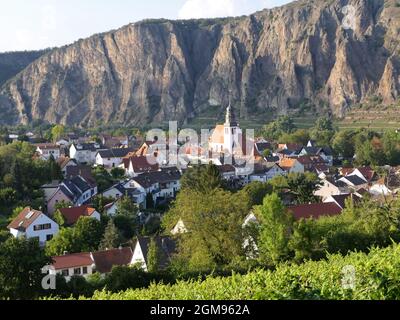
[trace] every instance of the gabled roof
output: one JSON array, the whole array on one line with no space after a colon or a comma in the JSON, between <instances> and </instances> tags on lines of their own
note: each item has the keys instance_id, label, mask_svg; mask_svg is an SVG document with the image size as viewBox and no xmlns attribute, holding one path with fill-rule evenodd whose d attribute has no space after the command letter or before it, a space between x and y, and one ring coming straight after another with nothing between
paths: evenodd
<instances>
[{"instance_id":1,"label":"gabled roof","mask_svg":"<svg viewBox=\"0 0 400 320\"><path fill-rule=\"evenodd\" d=\"M105 149L106 148L102 145L97 143L73 143L72 145L74 146L76 150L81 151L90 151L94 152L101 149Z\"/></svg>"},{"instance_id":2,"label":"gabled roof","mask_svg":"<svg viewBox=\"0 0 400 320\"><path fill-rule=\"evenodd\" d=\"M297 159L289 158L283 158L279 163L279 165L282 169L287 170L291 169L296 163L297 161Z\"/></svg>"},{"instance_id":3,"label":"gabled roof","mask_svg":"<svg viewBox=\"0 0 400 320\"><path fill-rule=\"evenodd\" d=\"M80 165L76 165L78 166L69 166L66 168L66 172L65 176L67 179L72 178L77 176L81 176L92 188L96 186L96 181L93 176L92 174L92 170L90 166Z\"/></svg>"},{"instance_id":4,"label":"gabled roof","mask_svg":"<svg viewBox=\"0 0 400 320\"><path fill-rule=\"evenodd\" d=\"M346 179L341 181L343 181L347 180L348 181L355 186L357 186L362 185L368 183L357 175L349 175L351 176L346 176L341 179Z\"/></svg>"},{"instance_id":5,"label":"gabled roof","mask_svg":"<svg viewBox=\"0 0 400 320\"><path fill-rule=\"evenodd\" d=\"M26 208L22 210L14 220L9 224L7 228L10 229L15 229L24 232L39 216L43 214L41 211L36 210L29 208L31 207L26 207Z\"/></svg>"},{"instance_id":6,"label":"gabled roof","mask_svg":"<svg viewBox=\"0 0 400 320\"><path fill-rule=\"evenodd\" d=\"M67 164L71 162L77 164L77 161L74 159L72 159L68 157L61 157L57 159L56 162L60 165L61 169L64 169Z\"/></svg>"},{"instance_id":7,"label":"gabled roof","mask_svg":"<svg viewBox=\"0 0 400 320\"><path fill-rule=\"evenodd\" d=\"M176 241L172 238L168 236L157 236L155 238L156 246L158 247L160 255L160 262L159 266L162 270L167 267L173 255L176 251ZM151 237L137 237L137 243L140 247L143 254L146 264L148 263L147 259L149 246L151 241Z\"/></svg>"},{"instance_id":8,"label":"gabled roof","mask_svg":"<svg viewBox=\"0 0 400 320\"><path fill-rule=\"evenodd\" d=\"M140 173L150 171L156 171L159 169L159 165L157 162L155 157L151 156L134 156L132 157L123 159L123 162L125 169L129 169L131 164L133 169L136 173Z\"/></svg>"},{"instance_id":9,"label":"gabled roof","mask_svg":"<svg viewBox=\"0 0 400 320\"><path fill-rule=\"evenodd\" d=\"M129 265L132 261L133 253L132 249L129 247L122 248L114 249L104 251L94 252L92 254L94 262L95 262L96 270L101 273L108 273L112 271L113 266L125 266Z\"/></svg>"},{"instance_id":10,"label":"gabled roof","mask_svg":"<svg viewBox=\"0 0 400 320\"><path fill-rule=\"evenodd\" d=\"M331 216L338 215L342 212L342 208L340 208L334 201L329 203L322 203L306 204L288 207L288 209L293 215L296 220L312 218L313 219L317 219L323 216Z\"/></svg>"},{"instance_id":11,"label":"gabled roof","mask_svg":"<svg viewBox=\"0 0 400 320\"><path fill-rule=\"evenodd\" d=\"M77 207L65 208L59 209L60 213L62 214L65 219L67 225L71 225L76 223L81 216L83 216L90 217L95 211L96 213L96 209L93 208L86 205L82 205L84 206Z\"/></svg>"},{"instance_id":12,"label":"gabled roof","mask_svg":"<svg viewBox=\"0 0 400 320\"><path fill-rule=\"evenodd\" d=\"M61 148L57 145L52 143L41 143L33 145L37 148L44 150L55 150L55 149L59 150Z\"/></svg>"},{"instance_id":13,"label":"gabled roof","mask_svg":"<svg viewBox=\"0 0 400 320\"><path fill-rule=\"evenodd\" d=\"M86 266L91 266L94 262L91 257L91 254L86 252L87 253L78 253L68 254L61 256L52 257L53 262L52 265L53 266L55 270L59 270L72 268Z\"/></svg>"},{"instance_id":14,"label":"gabled roof","mask_svg":"<svg viewBox=\"0 0 400 320\"><path fill-rule=\"evenodd\" d=\"M331 196L334 200L336 204L337 204L343 209L345 208L345 204L347 199L352 198L354 202L358 202L362 199L356 195L352 194L342 194L340 195L333 195Z\"/></svg>"},{"instance_id":15,"label":"gabled roof","mask_svg":"<svg viewBox=\"0 0 400 320\"><path fill-rule=\"evenodd\" d=\"M140 185L145 188L148 188L153 185L157 183L165 183L172 182L180 180L181 176L181 175L180 171L176 168L164 168L159 171L147 172L146 172L132 179L133 180Z\"/></svg>"},{"instance_id":16,"label":"gabled roof","mask_svg":"<svg viewBox=\"0 0 400 320\"><path fill-rule=\"evenodd\" d=\"M226 173L235 172L235 167L233 165L227 164L222 164L224 165L217 166L217 170L218 169L220 173Z\"/></svg>"},{"instance_id":17,"label":"gabled roof","mask_svg":"<svg viewBox=\"0 0 400 320\"><path fill-rule=\"evenodd\" d=\"M113 149L102 150L97 153L103 158L122 158L128 155L129 153L134 151L134 149L130 148L115 148Z\"/></svg>"}]
</instances>

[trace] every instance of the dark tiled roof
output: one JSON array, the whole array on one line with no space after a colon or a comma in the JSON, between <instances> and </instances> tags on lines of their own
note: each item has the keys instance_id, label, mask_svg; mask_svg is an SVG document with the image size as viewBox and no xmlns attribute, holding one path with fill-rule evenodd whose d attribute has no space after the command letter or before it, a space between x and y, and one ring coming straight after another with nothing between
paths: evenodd
<instances>
[{"instance_id":1,"label":"dark tiled roof","mask_svg":"<svg viewBox=\"0 0 400 320\"><path fill-rule=\"evenodd\" d=\"M124 248L114 249L103 251L96 252L92 253L94 262L96 266L96 270L101 273L108 273L112 271L113 266L125 266L130 264L132 260L133 254L132 250L129 246Z\"/></svg>"},{"instance_id":2,"label":"dark tiled roof","mask_svg":"<svg viewBox=\"0 0 400 320\"><path fill-rule=\"evenodd\" d=\"M116 149L111 149L103 150L98 152L102 158L122 158L128 155L129 153L134 151L134 149L130 148L114 148Z\"/></svg>"},{"instance_id":3,"label":"dark tiled roof","mask_svg":"<svg viewBox=\"0 0 400 320\"><path fill-rule=\"evenodd\" d=\"M155 237L155 241L160 253L160 263L159 268L164 269L168 266L173 254L176 252L176 242L171 237L165 236L159 236ZM146 264L148 263L147 258L149 246L151 241L151 237L138 237L137 240L141 248Z\"/></svg>"},{"instance_id":4,"label":"dark tiled roof","mask_svg":"<svg viewBox=\"0 0 400 320\"><path fill-rule=\"evenodd\" d=\"M105 149L105 147L103 145L95 143L81 143L77 144L73 144L78 151L93 151L93 152L101 149Z\"/></svg>"},{"instance_id":5,"label":"dark tiled roof","mask_svg":"<svg viewBox=\"0 0 400 320\"><path fill-rule=\"evenodd\" d=\"M142 186L142 187L147 188L157 183L166 183L175 181L180 180L181 176L181 174L179 170L175 168L176 169L163 169L159 171L147 172L140 175L139 176L132 179L133 180Z\"/></svg>"},{"instance_id":6,"label":"dark tiled roof","mask_svg":"<svg viewBox=\"0 0 400 320\"><path fill-rule=\"evenodd\" d=\"M76 165L78 166L70 166L66 168L66 175L65 175L67 179L77 176L81 176L83 178L88 182L91 187L95 187L96 186L96 182L92 174L92 170L90 166L80 165Z\"/></svg>"},{"instance_id":7,"label":"dark tiled roof","mask_svg":"<svg viewBox=\"0 0 400 320\"><path fill-rule=\"evenodd\" d=\"M345 208L345 204L347 199L353 197L353 201L355 202L359 202L361 200L358 196L350 194L343 194L341 195L335 195L331 196L339 206L343 209Z\"/></svg>"},{"instance_id":8,"label":"dark tiled roof","mask_svg":"<svg viewBox=\"0 0 400 320\"><path fill-rule=\"evenodd\" d=\"M367 183L367 182L359 177L360 176L354 175L350 175L352 176L346 176L345 179L349 181L354 185L357 186L362 185Z\"/></svg>"}]
</instances>

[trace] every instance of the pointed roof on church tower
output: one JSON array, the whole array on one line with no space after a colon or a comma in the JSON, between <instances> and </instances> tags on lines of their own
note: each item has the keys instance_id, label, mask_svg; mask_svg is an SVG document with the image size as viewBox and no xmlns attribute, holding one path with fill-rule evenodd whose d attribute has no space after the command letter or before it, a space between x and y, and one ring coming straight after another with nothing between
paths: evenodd
<instances>
[{"instance_id":1,"label":"pointed roof on church tower","mask_svg":"<svg viewBox=\"0 0 400 320\"><path fill-rule=\"evenodd\" d=\"M230 127L234 127L238 126L238 123L237 123L233 107L232 108L230 101L229 104L226 110L225 126Z\"/></svg>"}]
</instances>

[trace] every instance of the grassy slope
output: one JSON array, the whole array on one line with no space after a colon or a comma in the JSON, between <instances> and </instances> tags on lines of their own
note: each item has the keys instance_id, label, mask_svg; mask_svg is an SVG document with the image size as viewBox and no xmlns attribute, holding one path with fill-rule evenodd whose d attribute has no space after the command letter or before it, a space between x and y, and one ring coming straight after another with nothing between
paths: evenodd
<instances>
[{"instance_id":1,"label":"grassy slope","mask_svg":"<svg viewBox=\"0 0 400 320\"><path fill-rule=\"evenodd\" d=\"M400 299L400 245L395 245L385 249L372 249L369 254L357 253L352 253L345 257L338 255L331 255L327 261L307 262L301 265L281 265L273 272L260 270L243 275L235 275L225 278L209 278L204 281L183 281L173 285L154 284L149 288L129 291L114 294L104 291L95 293L92 299L143 300L153 300L158 299L165 300L181 300L192 299L197 300L210 299L214 300L253 299L376 299ZM354 289L345 289L342 285L344 267L353 266L355 271Z\"/></svg>"}]
</instances>

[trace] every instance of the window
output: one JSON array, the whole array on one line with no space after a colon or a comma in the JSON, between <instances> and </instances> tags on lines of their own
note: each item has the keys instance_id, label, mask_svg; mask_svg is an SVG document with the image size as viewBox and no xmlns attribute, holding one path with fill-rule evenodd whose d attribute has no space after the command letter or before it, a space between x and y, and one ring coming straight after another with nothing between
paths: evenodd
<instances>
[{"instance_id":1,"label":"window","mask_svg":"<svg viewBox=\"0 0 400 320\"><path fill-rule=\"evenodd\" d=\"M48 234L47 236L46 234L46 241L50 241L53 237L53 235L52 234Z\"/></svg>"},{"instance_id":2,"label":"window","mask_svg":"<svg viewBox=\"0 0 400 320\"><path fill-rule=\"evenodd\" d=\"M61 271L62 276L69 276L69 270L67 269L65 269Z\"/></svg>"},{"instance_id":3,"label":"window","mask_svg":"<svg viewBox=\"0 0 400 320\"><path fill-rule=\"evenodd\" d=\"M35 225L34 227L34 231L46 230L51 229L51 224L50 223L48 224Z\"/></svg>"},{"instance_id":4,"label":"window","mask_svg":"<svg viewBox=\"0 0 400 320\"><path fill-rule=\"evenodd\" d=\"M82 272L83 274L87 274L88 273L87 268L88 267L83 267L82 270L83 268Z\"/></svg>"},{"instance_id":5,"label":"window","mask_svg":"<svg viewBox=\"0 0 400 320\"><path fill-rule=\"evenodd\" d=\"M81 268L75 268L74 271L74 275L80 275L81 273Z\"/></svg>"}]
</instances>

